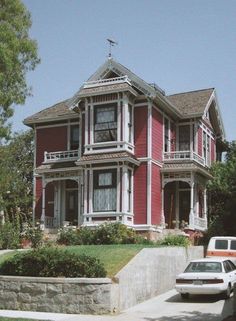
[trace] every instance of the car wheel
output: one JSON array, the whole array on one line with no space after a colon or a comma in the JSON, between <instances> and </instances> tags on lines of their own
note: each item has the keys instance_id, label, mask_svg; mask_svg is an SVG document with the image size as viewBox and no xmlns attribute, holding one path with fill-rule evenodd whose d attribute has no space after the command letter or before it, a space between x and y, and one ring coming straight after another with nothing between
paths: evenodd
<instances>
[{"instance_id":1,"label":"car wheel","mask_svg":"<svg viewBox=\"0 0 236 321\"><path fill-rule=\"evenodd\" d=\"M231 286L229 283L227 289L223 294L223 298L225 299L229 299L230 298L231 290Z\"/></svg>"},{"instance_id":2,"label":"car wheel","mask_svg":"<svg viewBox=\"0 0 236 321\"><path fill-rule=\"evenodd\" d=\"M181 298L184 299L188 299L189 297L189 293L181 293Z\"/></svg>"}]
</instances>

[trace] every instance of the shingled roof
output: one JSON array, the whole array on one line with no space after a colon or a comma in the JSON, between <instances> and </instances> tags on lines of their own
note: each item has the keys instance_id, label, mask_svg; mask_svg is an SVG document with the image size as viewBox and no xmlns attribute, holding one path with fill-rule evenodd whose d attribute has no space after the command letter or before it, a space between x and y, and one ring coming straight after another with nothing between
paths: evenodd
<instances>
[{"instance_id":1,"label":"shingled roof","mask_svg":"<svg viewBox=\"0 0 236 321\"><path fill-rule=\"evenodd\" d=\"M29 125L31 125L35 123L45 122L55 120L59 121L58 120L72 117L73 119L73 116L78 116L76 112L72 110L69 109L67 104L68 100L64 100L64 101L58 103L48 108L44 109L37 113L29 117L24 120L24 124Z\"/></svg>"},{"instance_id":2,"label":"shingled roof","mask_svg":"<svg viewBox=\"0 0 236 321\"><path fill-rule=\"evenodd\" d=\"M207 88L209 89L205 89L187 92L166 96L166 97L180 112L183 116L198 115L203 114L207 104L214 90L214 88Z\"/></svg>"}]
</instances>

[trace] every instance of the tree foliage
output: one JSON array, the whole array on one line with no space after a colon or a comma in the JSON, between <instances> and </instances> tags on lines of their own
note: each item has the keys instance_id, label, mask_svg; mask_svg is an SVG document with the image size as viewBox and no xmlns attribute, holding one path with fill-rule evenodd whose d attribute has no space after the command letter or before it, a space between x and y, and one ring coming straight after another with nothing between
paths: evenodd
<instances>
[{"instance_id":1,"label":"tree foliage","mask_svg":"<svg viewBox=\"0 0 236 321\"><path fill-rule=\"evenodd\" d=\"M31 26L31 21L30 14L20 0L0 0L0 137L5 137L9 132L9 126L6 126L6 122L13 114L13 104L24 104L26 98L30 93L30 88L28 88L26 81L26 73L31 70L33 70L39 62L39 59L37 53L37 45L36 41L31 39L29 35L29 30Z\"/></svg>"},{"instance_id":2,"label":"tree foliage","mask_svg":"<svg viewBox=\"0 0 236 321\"><path fill-rule=\"evenodd\" d=\"M228 145L230 146L226 155L226 159L224 163L215 163L212 168L213 180L210 181L208 185L210 204L209 208L210 218L209 234L214 235L236 235L236 226L234 223L236 219L236 154L236 145L234 141Z\"/></svg>"},{"instance_id":3,"label":"tree foliage","mask_svg":"<svg viewBox=\"0 0 236 321\"><path fill-rule=\"evenodd\" d=\"M14 135L8 145L0 146L0 209L3 209L4 211L10 219L18 214L20 215L29 216L32 207L33 195L33 155L34 151L33 136L33 131L32 130Z\"/></svg>"}]
</instances>

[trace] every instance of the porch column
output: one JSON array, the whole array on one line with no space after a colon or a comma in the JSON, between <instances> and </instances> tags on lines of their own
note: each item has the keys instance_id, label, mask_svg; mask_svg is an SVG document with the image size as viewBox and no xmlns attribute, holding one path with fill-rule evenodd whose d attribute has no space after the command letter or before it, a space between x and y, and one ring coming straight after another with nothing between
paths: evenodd
<instances>
[{"instance_id":1,"label":"porch column","mask_svg":"<svg viewBox=\"0 0 236 321\"><path fill-rule=\"evenodd\" d=\"M45 195L46 183L44 177L42 179L42 211L40 221L40 225L41 229L44 229L45 227Z\"/></svg>"},{"instance_id":2,"label":"porch column","mask_svg":"<svg viewBox=\"0 0 236 321\"><path fill-rule=\"evenodd\" d=\"M195 185L193 181L191 181L191 187L190 202L190 209L189 222L189 226L190 228L194 228L194 185Z\"/></svg>"},{"instance_id":3,"label":"porch column","mask_svg":"<svg viewBox=\"0 0 236 321\"><path fill-rule=\"evenodd\" d=\"M123 213L127 213L128 211L128 179L127 166L123 166L122 169L122 211ZM123 215L122 219L122 223L125 224L126 222L126 216Z\"/></svg>"},{"instance_id":4,"label":"porch column","mask_svg":"<svg viewBox=\"0 0 236 321\"><path fill-rule=\"evenodd\" d=\"M164 206L164 184L162 183L161 198L161 217L160 224L162 228L165 228L165 221Z\"/></svg>"},{"instance_id":5,"label":"porch column","mask_svg":"<svg viewBox=\"0 0 236 321\"><path fill-rule=\"evenodd\" d=\"M78 222L77 224L78 226L81 225L81 188L80 179L77 180L78 188L78 216L77 220Z\"/></svg>"},{"instance_id":6,"label":"porch column","mask_svg":"<svg viewBox=\"0 0 236 321\"><path fill-rule=\"evenodd\" d=\"M205 228L207 229L207 190L205 186L204 188L204 212L203 214L206 224Z\"/></svg>"}]
</instances>

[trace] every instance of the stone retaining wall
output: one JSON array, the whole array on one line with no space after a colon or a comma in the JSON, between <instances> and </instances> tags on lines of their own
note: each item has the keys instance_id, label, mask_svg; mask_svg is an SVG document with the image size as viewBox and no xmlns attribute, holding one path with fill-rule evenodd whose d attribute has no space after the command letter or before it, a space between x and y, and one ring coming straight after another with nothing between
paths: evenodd
<instances>
[{"instance_id":1,"label":"stone retaining wall","mask_svg":"<svg viewBox=\"0 0 236 321\"><path fill-rule=\"evenodd\" d=\"M118 309L118 289L116 284L112 284L112 281L108 278L93 278L89 279L85 278L48 278L26 277L0 276L0 309L37 311L46 312L82 314L106 314Z\"/></svg>"},{"instance_id":2,"label":"stone retaining wall","mask_svg":"<svg viewBox=\"0 0 236 321\"><path fill-rule=\"evenodd\" d=\"M48 278L26 277L0 276L0 309L37 311L46 312L84 314L107 314L120 311L173 288L176 274L182 272L188 262L193 259L203 257L203 247L193 247L188 249L180 247L167 247L165 248L146 248L139 252L116 276L113 281L108 278Z\"/></svg>"}]
</instances>

